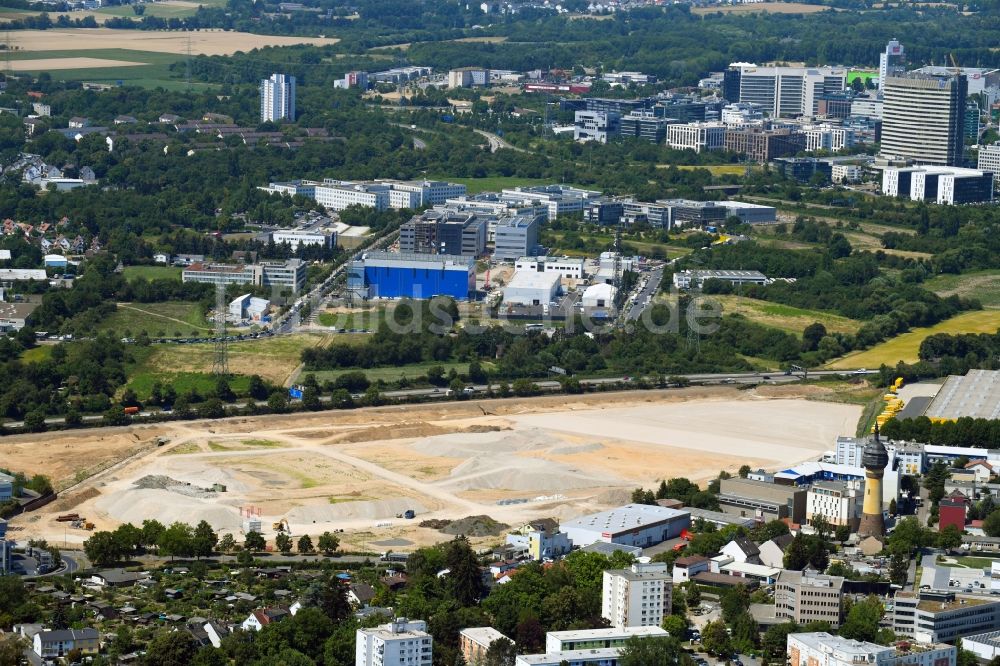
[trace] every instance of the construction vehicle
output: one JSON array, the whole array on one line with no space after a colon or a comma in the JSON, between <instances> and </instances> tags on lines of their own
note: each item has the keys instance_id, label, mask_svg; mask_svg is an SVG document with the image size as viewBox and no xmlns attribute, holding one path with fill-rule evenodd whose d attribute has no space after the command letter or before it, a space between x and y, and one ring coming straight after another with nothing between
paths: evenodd
<instances>
[{"instance_id":1,"label":"construction vehicle","mask_svg":"<svg viewBox=\"0 0 1000 666\"><path fill-rule=\"evenodd\" d=\"M127 415L135 415L139 413L139 407L135 406L128 406L130 407L125 407L123 411Z\"/></svg>"},{"instance_id":2,"label":"construction vehicle","mask_svg":"<svg viewBox=\"0 0 1000 666\"><path fill-rule=\"evenodd\" d=\"M64 514L57 517L55 521L62 522L70 522L80 520L80 517L78 513L71 513L69 514Z\"/></svg>"},{"instance_id":3,"label":"construction vehicle","mask_svg":"<svg viewBox=\"0 0 1000 666\"><path fill-rule=\"evenodd\" d=\"M282 518L279 521L272 523L272 529L278 532L285 532L290 533L290 528L286 519Z\"/></svg>"},{"instance_id":4,"label":"construction vehicle","mask_svg":"<svg viewBox=\"0 0 1000 666\"><path fill-rule=\"evenodd\" d=\"M95 524L92 522L85 522L83 526L83 528L87 530L92 531L95 529Z\"/></svg>"}]
</instances>

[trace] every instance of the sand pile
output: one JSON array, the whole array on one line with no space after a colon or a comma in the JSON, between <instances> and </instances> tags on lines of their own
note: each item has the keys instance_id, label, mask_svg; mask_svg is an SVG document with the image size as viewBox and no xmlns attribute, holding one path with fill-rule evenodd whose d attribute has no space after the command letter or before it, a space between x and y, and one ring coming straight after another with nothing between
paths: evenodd
<instances>
[{"instance_id":1,"label":"sand pile","mask_svg":"<svg viewBox=\"0 0 1000 666\"><path fill-rule=\"evenodd\" d=\"M453 469L451 477L436 484L454 491L461 490L504 489L502 490L555 492L569 489L597 487L619 484L620 480L610 474L598 477L572 468L559 462L500 455L495 457L481 456L467 460Z\"/></svg>"},{"instance_id":2,"label":"sand pile","mask_svg":"<svg viewBox=\"0 0 1000 666\"><path fill-rule=\"evenodd\" d=\"M202 498L214 497L216 492L185 482L178 481L167 476L159 475L147 475L135 481L133 485L140 489L164 490L175 493L191 497Z\"/></svg>"},{"instance_id":3,"label":"sand pile","mask_svg":"<svg viewBox=\"0 0 1000 666\"><path fill-rule=\"evenodd\" d=\"M295 507L287 513L288 520L293 523L331 522L341 520L371 519L373 520L394 518L410 509L414 510L418 514L426 512L426 508L418 502L408 498L392 498L380 500L339 502L335 504L304 506Z\"/></svg>"},{"instance_id":4,"label":"sand pile","mask_svg":"<svg viewBox=\"0 0 1000 666\"><path fill-rule=\"evenodd\" d=\"M181 522L193 525L202 520L206 520L215 529L238 530L241 526L241 520L238 512L235 508L215 503L209 500L180 494L171 490L152 488L135 488L109 494L96 500L95 508L106 513L115 520L140 525L144 519L155 519L166 525L176 522Z\"/></svg>"},{"instance_id":5,"label":"sand pile","mask_svg":"<svg viewBox=\"0 0 1000 666\"><path fill-rule=\"evenodd\" d=\"M497 521L486 515L479 515L463 518L458 520L450 521L439 530L445 533L453 535L463 535L473 537L498 536L505 533L509 529L509 525Z\"/></svg>"},{"instance_id":6,"label":"sand pile","mask_svg":"<svg viewBox=\"0 0 1000 666\"><path fill-rule=\"evenodd\" d=\"M505 430L497 430L490 432L469 432L446 434L421 439L412 443L410 447L422 454L444 457L463 458L486 455L503 456L522 451L545 450L557 443L550 434L539 428L527 428L519 431Z\"/></svg>"},{"instance_id":7,"label":"sand pile","mask_svg":"<svg viewBox=\"0 0 1000 666\"><path fill-rule=\"evenodd\" d=\"M396 425L380 425L353 431L335 439L336 443L348 443L421 437L426 438L437 438L441 436L462 433L481 433L498 431L504 429L500 426L490 425L475 425L467 427L446 427L422 421L416 422L406 422Z\"/></svg>"}]
</instances>

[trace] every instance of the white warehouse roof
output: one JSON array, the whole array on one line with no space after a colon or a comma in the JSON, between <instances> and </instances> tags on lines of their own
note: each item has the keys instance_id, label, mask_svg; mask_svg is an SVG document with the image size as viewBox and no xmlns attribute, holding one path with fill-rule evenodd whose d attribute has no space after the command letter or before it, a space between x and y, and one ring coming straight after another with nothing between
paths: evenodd
<instances>
[{"instance_id":1,"label":"white warehouse roof","mask_svg":"<svg viewBox=\"0 0 1000 666\"><path fill-rule=\"evenodd\" d=\"M687 511L667 508L653 505L630 504L624 506L582 517L561 523L560 528L565 532L567 528L574 529L592 530L612 533L627 532L648 526L654 525L677 518L690 515Z\"/></svg>"}]
</instances>

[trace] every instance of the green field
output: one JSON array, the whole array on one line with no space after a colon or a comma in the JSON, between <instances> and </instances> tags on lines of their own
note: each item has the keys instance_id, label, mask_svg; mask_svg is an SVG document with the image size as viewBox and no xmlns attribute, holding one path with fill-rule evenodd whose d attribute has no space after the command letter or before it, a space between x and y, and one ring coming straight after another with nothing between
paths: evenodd
<instances>
[{"instance_id":1,"label":"green field","mask_svg":"<svg viewBox=\"0 0 1000 666\"><path fill-rule=\"evenodd\" d=\"M717 301L722 305L724 314L740 314L753 321L801 336L803 329L811 324L818 322L824 325L828 331L848 333L856 331L862 325L855 320L823 311L798 308L751 298L728 295L712 295L705 298Z\"/></svg>"},{"instance_id":2,"label":"green field","mask_svg":"<svg viewBox=\"0 0 1000 666\"><path fill-rule=\"evenodd\" d=\"M192 16L197 13L197 7L170 5L154 2L143 4L144 10L143 16L150 16L164 18L178 18ZM141 17L135 14L132 5L120 5L116 6L103 7L94 11L94 15L103 15L115 17L122 17L140 19Z\"/></svg>"},{"instance_id":3,"label":"green field","mask_svg":"<svg viewBox=\"0 0 1000 666\"><path fill-rule=\"evenodd\" d=\"M51 356L55 345L41 345L25 350L22 354L20 360L26 363L40 362L49 359Z\"/></svg>"},{"instance_id":4,"label":"green field","mask_svg":"<svg viewBox=\"0 0 1000 666\"><path fill-rule=\"evenodd\" d=\"M403 378L413 379L422 375L426 375L427 370L435 366L442 366L447 374L453 367L457 373L467 373L468 363L429 362L402 366L362 369L370 381L375 382L379 380L390 382ZM302 374L314 374L320 383L334 380L341 375L350 372L357 372L357 368L347 369L311 372Z\"/></svg>"},{"instance_id":5,"label":"green field","mask_svg":"<svg viewBox=\"0 0 1000 666\"><path fill-rule=\"evenodd\" d=\"M361 310L349 312L323 312L318 315L317 322L320 326L333 327L339 329L354 329L374 331L384 319L385 308L379 308L374 310Z\"/></svg>"},{"instance_id":6,"label":"green field","mask_svg":"<svg viewBox=\"0 0 1000 666\"><path fill-rule=\"evenodd\" d=\"M993 310L967 312L927 328L917 328L871 348L849 354L828 364L831 369L878 368L881 364L894 365L900 361L911 363L918 361L919 347L924 338L937 333L993 333L1000 329L1000 311Z\"/></svg>"},{"instance_id":7,"label":"green field","mask_svg":"<svg viewBox=\"0 0 1000 666\"><path fill-rule=\"evenodd\" d=\"M98 329L104 331L112 331L123 336L129 331L129 337L134 337L144 330L151 337L189 337L193 335L204 335L212 329L206 320L199 304L192 302L165 302L152 304L118 304L116 312L105 320Z\"/></svg>"},{"instance_id":8,"label":"green field","mask_svg":"<svg viewBox=\"0 0 1000 666\"><path fill-rule=\"evenodd\" d=\"M985 308L1000 308L1000 270L986 270L956 275L940 275L924 282L924 287L942 296L957 295L961 297L978 299Z\"/></svg>"},{"instance_id":9,"label":"green field","mask_svg":"<svg viewBox=\"0 0 1000 666\"><path fill-rule=\"evenodd\" d=\"M243 376L238 381L244 381L251 375L256 374L278 386L289 381L300 365L301 351L308 347L328 344L330 336L307 334L295 334L228 344L228 364L231 375ZM149 347L147 355L131 370L128 384L142 397L156 381L199 387L210 379L215 357L215 347L213 343L193 344L160 344Z\"/></svg>"},{"instance_id":10,"label":"green field","mask_svg":"<svg viewBox=\"0 0 1000 666\"><path fill-rule=\"evenodd\" d=\"M180 280L183 268L158 265L136 265L124 267L123 271L123 275L128 281L132 281L138 278L142 278L147 280L164 279L169 279Z\"/></svg>"},{"instance_id":11,"label":"green field","mask_svg":"<svg viewBox=\"0 0 1000 666\"><path fill-rule=\"evenodd\" d=\"M104 83L115 83L119 81L129 85L137 85L147 87L162 87L166 89L186 89L183 71L171 72L169 66L173 63L183 61L183 56L175 54L108 48L110 49L33 51L13 52L9 54L10 61L81 57L147 63L142 65L117 67L113 66L92 68L47 70L54 80L71 81L86 81ZM205 86L205 84L192 81L191 87ZM37 75L40 71L24 72Z\"/></svg>"},{"instance_id":12,"label":"green field","mask_svg":"<svg viewBox=\"0 0 1000 666\"><path fill-rule=\"evenodd\" d=\"M133 389L140 400L148 399L153 384L158 381L165 385L171 385L179 396L194 389L203 396L213 391L217 384L218 378L210 373L201 373L181 372L173 373L166 372L162 373L139 373L129 381L127 387ZM237 375L230 378L229 383L232 390L238 393L245 393L249 386L249 377Z\"/></svg>"}]
</instances>

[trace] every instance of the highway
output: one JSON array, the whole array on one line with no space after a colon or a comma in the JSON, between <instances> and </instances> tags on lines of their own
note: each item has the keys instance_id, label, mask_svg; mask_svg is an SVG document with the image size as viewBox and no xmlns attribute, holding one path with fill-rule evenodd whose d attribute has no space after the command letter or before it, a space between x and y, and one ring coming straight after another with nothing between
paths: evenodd
<instances>
[{"instance_id":1,"label":"highway","mask_svg":"<svg viewBox=\"0 0 1000 666\"><path fill-rule=\"evenodd\" d=\"M773 383L789 383L803 379L803 374L797 371L787 375L780 371L759 373L710 373L679 375L669 375L683 377L693 383L707 385ZM381 397L392 400L415 398L443 399L450 397L446 388L427 387L383 392ZM601 378L582 378L578 380L581 385L595 387L620 384L624 387L635 386L638 378L627 376ZM877 375L877 370L858 370L827 370L809 371L808 376L813 377L859 375ZM549 392L559 391L562 387L561 382L556 380L535 380L534 384L543 391ZM83 424L94 424L101 421L103 415L87 415L82 417ZM470 397L481 396L487 392L488 387L484 384L472 385L475 393ZM64 423L64 417L50 417L44 421L49 425L60 425ZM4 427L12 429L20 429L23 425L23 421L5 422ZM161 413L158 409L140 412L140 417L154 417ZM494 383L488 386L494 393L500 390L501 383ZM332 396L320 396L320 402L329 403ZM243 407L246 403L229 403L227 407ZM267 400L258 400L255 404L259 406L267 406ZM656 377L646 377L646 382L655 383ZM354 394L353 399L361 399L361 394Z\"/></svg>"},{"instance_id":2,"label":"highway","mask_svg":"<svg viewBox=\"0 0 1000 666\"><path fill-rule=\"evenodd\" d=\"M493 133L488 132L484 130L476 129L475 132L488 140L491 152L495 153L499 150L504 149L510 149L519 152L528 153L528 150L514 146L507 142L501 137Z\"/></svg>"}]
</instances>

